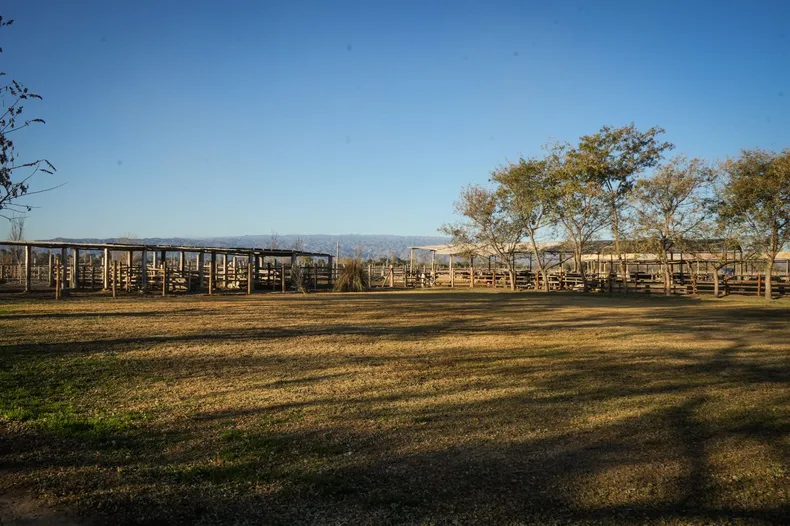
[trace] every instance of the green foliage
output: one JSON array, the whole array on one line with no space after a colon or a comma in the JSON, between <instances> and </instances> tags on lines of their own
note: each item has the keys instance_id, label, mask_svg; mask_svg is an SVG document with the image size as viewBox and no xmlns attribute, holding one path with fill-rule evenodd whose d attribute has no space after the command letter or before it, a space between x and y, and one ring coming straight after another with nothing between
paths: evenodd
<instances>
[{"instance_id":1,"label":"green foliage","mask_svg":"<svg viewBox=\"0 0 790 526\"><path fill-rule=\"evenodd\" d=\"M613 212L617 212L635 184L634 176L649 168L657 166L662 158L664 152L673 149L674 145L668 142L660 142L657 137L666 131L659 127L653 127L644 132L639 131L632 122L630 125L619 127L603 126L598 133L581 137L576 153L579 159L587 166L588 170L601 185L606 195Z\"/></svg>"},{"instance_id":2,"label":"green foliage","mask_svg":"<svg viewBox=\"0 0 790 526\"><path fill-rule=\"evenodd\" d=\"M739 158L725 162L722 167L727 176L723 191L721 206L722 216L727 220L744 225L749 231L751 241L771 257L790 241L790 148L779 154L762 150L744 150Z\"/></svg>"},{"instance_id":3,"label":"green foliage","mask_svg":"<svg viewBox=\"0 0 790 526\"><path fill-rule=\"evenodd\" d=\"M778 153L762 150L744 150L738 159L726 161L722 166L727 178L721 195L720 212L724 220L743 226L747 233L748 243L766 258L766 274L772 267L777 253L790 242L790 148ZM766 280L765 296L770 299L772 295L771 280Z\"/></svg>"},{"instance_id":4,"label":"green foliage","mask_svg":"<svg viewBox=\"0 0 790 526\"><path fill-rule=\"evenodd\" d=\"M698 238L709 208L705 193L713 178L713 170L704 162L698 159L689 160L681 155L662 166L649 178L638 181L633 190L632 201L634 205L633 234L644 251L656 254L663 267L665 275L665 293L670 293L670 279L668 264L670 250L687 251L692 242Z\"/></svg>"},{"instance_id":5,"label":"green foliage","mask_svg":"<svg viewBox=\"0 0 790 526\"><path fill-rule=\"evenodd\" d=\"M364 292L369 287L367 270L362 261L358 258L350 258L345 261L338 275L333 289L338 292Z\"/></svg>"},{"instance_id":6,"label":"green foliage","mask_svg":"<svg viewBox=\"0 0 790 526\"><path fill-rule=\"evenodd\" d=\"M451 236L453 244L462 248L468 247L467 252L469 256L496 254L507 265L512 277L514 270L512 261L514 253L518 250L518 245L525 233L525 221L516 201L508 192L490 189L479 185L470 185L462 190L459 199L455 204L455 212L465 219L454 224L446 224L440 230ZM511 287L515 288L512 278ZM483 254L476 254L479 249Z\"/></svg>"},{"instance_id":7,"label":"green foliage","mask_svg":"<svg viewBox=\"0 0 790 526\"><path fill-rule=\"evenodd\" d=\"M586 278L581 258L590 242L594 240L601 232L610 226L611 218L605 192L597 176L597 168L587 162L586 158L577 150L568 145L557 146L557 167L552 173L555 201L552 207L552 213L555 220L563 229L567 239L573 250L576 266L580 271L586 287Z\"/></svg>"},{"instance_id":8,"label":"green foliage","mask_svg":"<svg viewBox=\"0 0 790 526\"><path fill-rule=\"evenodd\" d=\"M508 209L513 211L515 218L521 225L529 240L536 265L543 276L544 289L548 291L547 269L550 264L538 248L538 237L541 232L556 225L556 221L552 213L552 208L556 200L555 172L560 168L563 151L562 145L550 145L545 146L546 155L541 158L534 157L527 159L521 158L518 163L511 163L494 171L491 179L499 185L497 191L503 200L508 202Z\"/></svg>"}]
</instances>

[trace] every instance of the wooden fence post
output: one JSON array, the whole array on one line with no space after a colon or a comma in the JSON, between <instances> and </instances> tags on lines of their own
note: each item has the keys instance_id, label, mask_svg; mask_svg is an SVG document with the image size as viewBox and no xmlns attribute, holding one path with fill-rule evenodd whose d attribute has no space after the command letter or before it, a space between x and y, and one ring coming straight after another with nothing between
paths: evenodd
<instances>
[{"instance_id":1,"label":"wooden fence post","mask_svg":"<svg viewBox=\"0 0 790 526\"><path fill-rule=\"evenodd\" d=\"M281 265L281 281L282 293L286 292L286 278L285 269L285 265L284 261Z\"/></svg>"},{"instance_id":2,"label":"wooden fence post","mask_svg":"<svg viewBox=\"0 0 790 526\"><path fill-rule=\"evenodd\" d=\"M247 271L248 277L247 290L247 294L251 295L253 291L254 279L254 271L253 273L254 265L254 257L252 253L249 254L248 261Z\"/></svg>"},{"instance_id":3,"label":"wooden fence post","mask_svg":"<svg viewBox=\"0 0 790 526\"><path fill-rule=\"evenodd\" d=\"M117 298L117 285L119 272L118 271L118 263L117 261L113 261L113 270L112 275L113 273L112 284L112 292L113 298Z\"/></svg>"},{"instance_id":4,"label":"wooden fence post","mask_svg":"<svg viewBox=\"0 0 790 526\"><path fill-rule=\"evenodd\" d=\"M209 259L208 280L208 294L213 295L215 272L216 255L212 252Z\"/></svg>"},{"instance_id":5,"label":"wooden fence post","mask_svg":"<svg viewBox=\"0 0 790 526\"><path fill-rule=\"evenodd\" d=\"M126 285L126 289L127 293L131 291L132 271L133 257L133 251L129 250L127 254Z\"/></svg>"},{"instance_id":6,"label":"wooden fence post","mask_svg":"<svg viewBox=\"0 0 790 526\"><path fill-rule=\"evenodd\" d=\"M203 290L205 273L205 253L201 251L197 255L196 262L198 278L197 290L199 292Z\"/></svg>"},{"instance_id":7,"label":"wooden fence post","mask_svg":"<svg viewBox=\"0 0 790 526\"><path fill-rule=\"evenodd\" d=\"M61 295L61 289L60 268L60 264L56 263L54 268L55 272L55 282L56 286L55 293L55 298L56 300L60 299Z\"/></svg>"},{"instance_id":8,"label":"wooden fence post","mask_svg":"<svg viewBox=\"0 0 790 526\"><path fill-rule=\"evenodd\" d=\"M168 276L167 263L166 259L162 258L162 295L163 297L167 295L168 287Z\"/></svg>"},{"instance_id":9,"label":"wooden fence post","mask_svg":"<svg viewBox=\"0 0 790 526\"><path fill-rule=\"evenodd\" d=\"M102 267L103 279L103 289L106 290L109 288L110 284L109 280L110 274L110 252L108 248L104 248L104 263Z\"/></svg>"},{"instance_id":10,"label":"wooden fence post","mask_svg":"<svg viewBox=\"0 0 790 526\"><path fill-rule=\"evenodd\" d=\"M147 263L148 255L146 250L141 250L141 279L140 284L141 290L145 291L147 287L148 281L148 267Z\"/></svg>"},{"instance_id":11,"label":"wooden fence post","mask_svg":"<svg viewBox=\"0 0 790 526\"><path fill-rule=\"evenodd\" d=\"M48 264L48 281L49 287L55 287L54 266L54 255L50 249L49 253Z\"/></svg>"},{"instance_id":12,"label":"wooden fence post","mask_svg":"<svg viewBox=\"0 0 790 526\"><path fill-rule=\"evenodd\" d=\"M31 271L32 255L32 247L29 245L25 245L25 270L24 274L25 292L30 292L32 283L31 282L32 275Z\"/></svg>"},{"instance_id":13,"label":"wooden fence post","mask_svg":"<svg viewBox=\"0 0 790 526\"><path fill-rule=\"evenodd\" d=\"M80 252L78 248L72 248L73 260L73 274L71 280L70 288L75 289L79 288L81 286L80 279L79 270L79 266Z\"/></svg>"}]
</instances>

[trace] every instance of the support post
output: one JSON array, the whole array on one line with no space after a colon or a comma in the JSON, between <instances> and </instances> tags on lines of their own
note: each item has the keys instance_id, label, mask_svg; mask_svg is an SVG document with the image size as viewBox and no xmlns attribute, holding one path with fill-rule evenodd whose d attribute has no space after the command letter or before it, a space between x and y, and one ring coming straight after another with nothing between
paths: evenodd
<instances>
[{"instance_id":1,"label":"support post","mask_svg":"<svg viewBox=\"0 0 790 526\"><path fill-rule=\"evenodd\" d=\"M251 295L253 291L254 278L254 274L253 270L254 266L254 256L251 252L248 257L247 273L248 277L247 286L247 294Z\"/></svg>"},{"instance_id":2,"label":"support post","mask_svg":"<svg viewBox=\"0 0 790 526\"><path fill-rule=\"evenodd\" d=\"M56 271L58 273L57 266L62 266L64 270L63 269L63 274L60 279L59 282L58 288L61 289L65 288L65 267L67 259L66 252L66 248L61 248L60 261L56 263Z\"/></svg>"},{"instance_id":3,"label":"support post","mask_svg":"<svg viewBox=\"0 0 790 526\"><path fill-rule=\"evenodd\" d=\"M60 299L61 295L61 267L60 263L56 263L54 268L55 274L55 298L56 300Z\"/></svg>"},{"instance_id":4,"label":"support post","mask_svg":"<svg viewBox=\"0 0 790 526\"><path fill-rule=\"evenodd\" d=\"M204 286L205 268L205 253L201 251L197 255L196 263L197 267L198 275L197 291L199 292L203 290Z\"/></svg>"},{"instance_id":5,"label":"support post","mask_svg":"<svg viewBox=\"0 0 790 526\"><path fill-rule=\"evenodd\" d=\"M285 264L286 263L282 262L281 267L281 281L282 293L286 292L286 279L285 268Z\"/></svg>"},{"instance_id":6,"label":"support post","mask_svg":"<svg viewBox=\"0 0 790 526\"><path fill-rule=\"evenodd\" d=\"M113 271L112 288L112 292L113 298L117 298L117 293L118 271L118 266L116 261L113 261Z\"/></svg>"},{"instance_id":7,"label":"support post","mask_svg":"<svg viewBox=\"0 0 790 526\"><path fill-rule=\"evenodd\" d=\"M253 286L260 278L260 271L262 264L262 257L255 255L253 251L252 255L254 264L253 267Z\"/></svg>"},{"instance_id":8,"label":"support post","mask_svg":"<svg viewBox=\"0 0 790 526\"><path fill-rule=\"evenodd\" d=\"M54 270L54 255L50 248L49 252L48 263L48 281L49 287L56 287L55 281Z\"/></svg>"},{"instance_id":9,"label":"support post","mask_svg":"<svg viewBox=\"0 0 790 526\"><path fill-rule=\"evenodd\" d=\"M331 288L334 282L334 278L335 270L333 256L329 254L328 258L329 280L329 284L330 288Z\"/></svg>"},{"instance_id":10,"label":"support post","mask_svg":"<svg viewBox=\"0 0 790 526\"><path fill-rule=\"evenodd\" d=\"M79 288L80 284L79 275L79 266L80 252L78 248L72 248L73 260L73 269L71 283L71 288L75 289Z\"/></svg>"},{"instance_id":11,"label":"support post","mask_svg":"<svg viewBox=\"0 0 790 526\"><path fill-rule=\"evenodd\" d=\"M164 256L164 250L163 252L162 263L161 267L162 277L162 297L166 296L168 291L168 275L167 262Z\"/></svg>"},{"instance_id":12,"label":"support post","mask_svg":"<svg viewBox=\"0 0 790 526\"><path fill-rule=\"evenodd\" d=\"M185 253L183 250L179 252L179 272L183 273L184 272L185 258Z\"/></svg>"},{"instance_id":13,"label":"support post","mask_svg":"<svg viewBox=\"0 0 790 526\"><path fill-rule=\"evenodd\" d=\"M454 257L453 255L449 255L449 261L450 283L450 288L454 288L455 275L454 272L454 266L453 261Z\"/></svg>"},{"instance_id":14,"label":"support post","mask_svg":"<svg viewBox=\"0 0 790 526\"><path fill-rule=\"evenodd\" d=\"M148 283L148 263L147 265L148 256L147 252L144 248L141 253L141 290L145 291L147 287Z\"/></svg>"},{"instance_id":15,"label":"support post","mask_svg":"<svg viewBox=\"0 0 790 526\"><path fill-rule=\"evenodd\" d=\"M110 252L108 248L104 248L104 262L102 267L103 275L103 289L106 290L109 288L110 282Z\"/></svg>"},{"instance_id":16,"label":"support post","mask_svg":"<svg viewBox=\"0 0 790 526\"><path fill-rule=\"evenodd\" d=\"M31 281L32 273L31 275L32 252L32 247L29 245L25 245L25 275L24 279L25 283L25 292L31 292Z\"/></svg>"},{"instance_id":17,"label":"support post","mask_svg":"<svg viewBox=\"0 0 790 526\"><path fill-rule=\"evenodd\" d=\"M131 292L132 269L133 257L133 251L129 250L127 254L127 261L126 284L126 291Z\"/></svg>"},{"instance_id":18,"label":"support post","mask_svg":"<svg viewBox=\"0 0 790 526\"><path fill-rule=\"evenodd\" d=\"M229 288L229 284L228 261L228 256L227 252L222 254L223 274L223 286L225 289Z\"/></svg>"},{"instance_id":19,"label":"support post","mask_svg":"<svg viewBox=\"0 0 790 526\"><path fill-rule=\"evenodd\" d=\"M210 258L209 266L208 285L208 294L213 296L213 291L215 286L216 272L216 253L211 251Z\"/></svg>"}]
</instances>

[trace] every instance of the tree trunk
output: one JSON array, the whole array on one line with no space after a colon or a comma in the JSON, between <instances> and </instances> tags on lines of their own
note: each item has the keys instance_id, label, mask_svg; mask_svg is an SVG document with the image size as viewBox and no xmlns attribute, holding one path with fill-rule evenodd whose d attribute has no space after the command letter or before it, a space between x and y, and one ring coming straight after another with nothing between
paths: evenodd
<instances>
[{"instance_id":1,"label":"tree trunk","mask_svg":"<svg viewBox=\"0 0 790 526\"><path fill-rule=\"evenodd\" d=\"M687 261L686 264L689 271L689 275L691 279L692 289L692 294L697 296L698 292L698 283L696 270L694 268L691 261Z\"/></svg>"},{"instance_id":2,"label":"tree trunk","mask_svg":"<svg viewBox=\"0 0 790 526\"><path fill-rule=\"evenodd\" d=\"M768 261L766 262L765 277L765 298L768 300L772 300L772 279L771 281L772 274L772 270L774 265L775 259L775 253L768 256Z\"/></svg>"},{"instance_id":3,"label":"tree trunk","mask_svg":"<svg viewBox=\"0 0 790 526\"><path fill-rule=\"evenodd\" d=\"M621 291L622 294L627 294L628 290L628 278L627 263L625 259L620 254L620 264L622 277L622 281L623 285Z\"/></svg>"},{"instance_id":4,"label":"tree trunk","mask_svg":"<svg viewBox=\"0 0 790 526\"><path fill-rule=\"evenodd\" d=\"M671 295L671 289L672 275L669 263L663 263L664 275L664 287L665 291L664 292L666 296Z\"/></svg>"},{"instance_id":5,"label":"tree trunk","mask_svg":"<svg viewBox=\"0 0 790 526\"><path fill-rule=\"evenodd\" d=\"M620 272L622 276L622 281L623 285L621 289L621 294L627 294L628 285L626 260L625 259L621 249L619 225L619 215L616 204L612 201L611 205L613 225L613 231L615 238L615 250L617 254L620 268ZM609 276L609 292L612 292L611 276Z\"/></svg>"},{"instance_id":6,"label":"tree trunk","mask_svg":"<svg viewBox=\"0 0 790 526\"><path fill-rule=\"evenodd\" d=\"M719 298L719 273L718 275L719 270L715 265L714 267L713 279L714 281L714 296L715 298Z\"/></svg>"},{"instance_id":7,"label":"tree trunk","mask_svg":"<svg viewBox=\"0 0 790 526\"><path fill-rule=\"evenodd\" d=\"M581 275L583 284L583 292L586 293L589 291L589 285L588 287L587 277L583 267L581 259L582 259L582 253L580 249L576 249L574 252L574 256L575 264L579 271Z\"/></svg>"},{"instance_id":8,"label":"tree trunk","mask_svg":"<svg viewBox=\"0 0 790 526\"><path fill-rule=\"evenodd\" d=\"M510 282L510 287L511 291L516 291L515 273L514 269L511 268L507 271L509 272Z\"/></svg>"},{"instance_id":9,"label":"tree trunk","mask_svg":"<svg viewBox=\"0 0 790 526\"><path fill-rule=\"evenodd\" d=\"M540 277L543 277L544 286L543 287L545 292L549 292L548 278L545 261L542 262L540 258L539 253L533 232L531 230L529 233L533 253L535 257L535 262L538 267L538 271L535 275L535 288L537 291L540 287Z\"/></svg>"}]
</instances>

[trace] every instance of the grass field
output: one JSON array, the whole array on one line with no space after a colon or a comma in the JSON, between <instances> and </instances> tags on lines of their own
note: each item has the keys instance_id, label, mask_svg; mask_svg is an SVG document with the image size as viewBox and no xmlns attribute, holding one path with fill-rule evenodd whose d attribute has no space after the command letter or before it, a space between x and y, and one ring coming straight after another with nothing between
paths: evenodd
<instances>
[{"instance_id":1,"label":"grass field","mask_svg":"<svg viewBox=\"0 0 790 526\"><path fill-rule=\"evenodd\" d=\"M79 297L60 302L9 295L0 298L0 492L24 492L83 514L128 523L269 524L508 523L789 523L790 507L790 301L676 298L468 291L142 298Z\"/></svg>"}]
</instances>

